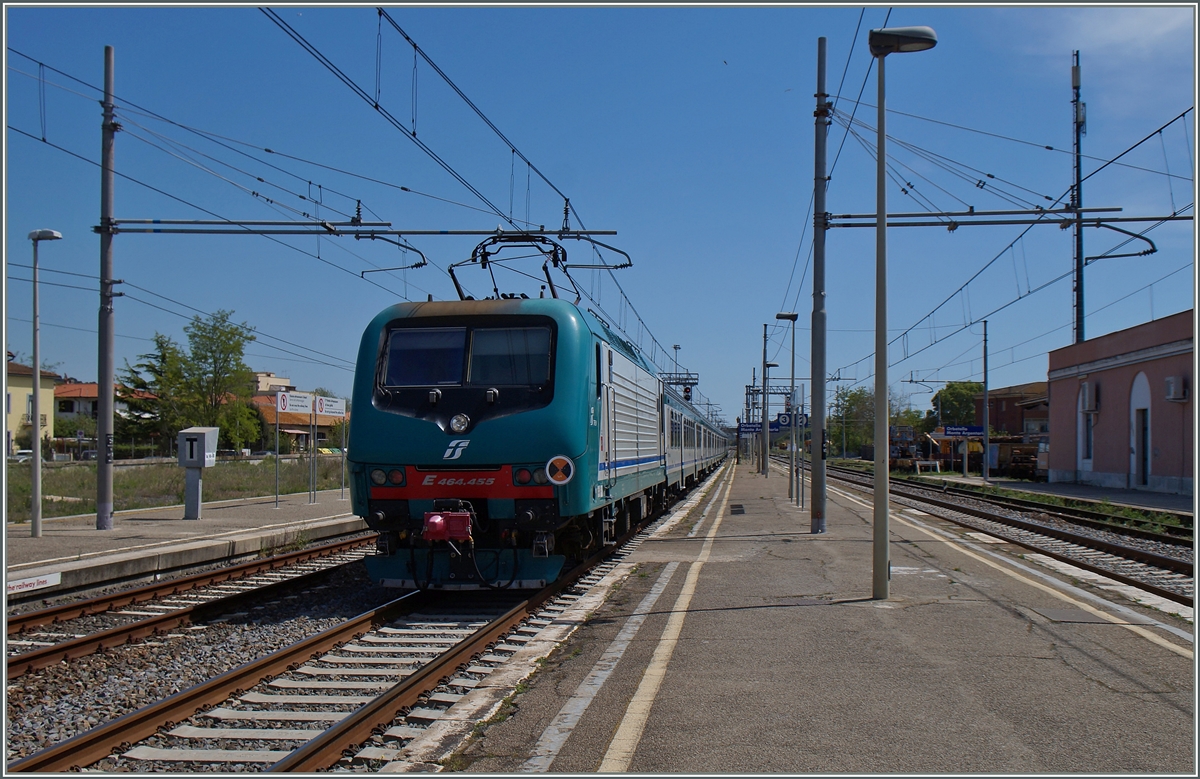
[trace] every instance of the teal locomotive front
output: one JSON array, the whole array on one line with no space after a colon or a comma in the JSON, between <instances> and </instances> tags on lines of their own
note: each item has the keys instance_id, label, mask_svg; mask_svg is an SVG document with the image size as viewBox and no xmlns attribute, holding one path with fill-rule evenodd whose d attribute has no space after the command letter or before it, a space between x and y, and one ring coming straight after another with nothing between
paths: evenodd
<instances>
[{"instance_id":1,"label":"teal locomotive front","mask_svg":"<svg viewBox=\"0 0 1200 779\"><path fill-rule=\"evenodd\" d=\"M388 586L457 589L537 587L558 577L566 563L599 548L612 526L612 491L605 491L601 449L611 444L604 438L603 378L596 350L595 321L568 302L555 299L400 303L378 314L364 332L358 357L348 444L353 510L380 534L377 553L366 560L372 579Z\"/></svg>"}]
</instances>

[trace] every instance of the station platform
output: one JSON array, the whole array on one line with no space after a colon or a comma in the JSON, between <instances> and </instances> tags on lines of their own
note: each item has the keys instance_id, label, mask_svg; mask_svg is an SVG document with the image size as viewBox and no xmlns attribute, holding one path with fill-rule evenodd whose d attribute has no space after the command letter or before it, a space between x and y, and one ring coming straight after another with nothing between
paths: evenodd
<instances>
[{"instance_id":1,"label":"station platform","mask_svg":"<svg viewBox=\"0 0 1200 779\"><path fill-rule=\"evenodd\" d=\"M606 595L585 595L572 610L553 620L573 630L560 647L526 645L524 679L518 693L497 691L491 708L461 720L455 742L454 708L383 771L552 772L871 774L1196 773L1192 609L1134 593L1132 589L895 504L891 508L889 597L873 599L873 517L870 497L829 487L826 534L811 534L809 514L790 503L783 473L762 477L744 463L713 476L705 494L658 529L612 573ZM487 729L470 729L493 711ZM466 697L489 695L479 688Z\"/></svg>"},{"instance_id":2,"label":"station platform","mask_svg":"<svg viewBox=\"0 0 1200 779\"><path fill-rule=\"evenodd\" d=\"M183 505L116 512L111 530L97 530L95 514L42 519L42 537L32 538L30 523L7 524L5 546L6 579L10 599L32 597L45 598L110 582L149 579L163 573L232 559L247 558L303 543L318 543L327 539L368 530L365 522L350 513L349 491L337 490L315 492L316 503L310 503L310 493L279 495L277 509L275 496L202 503L199 520L185 520Z\"/></svg>"}]
</instances>

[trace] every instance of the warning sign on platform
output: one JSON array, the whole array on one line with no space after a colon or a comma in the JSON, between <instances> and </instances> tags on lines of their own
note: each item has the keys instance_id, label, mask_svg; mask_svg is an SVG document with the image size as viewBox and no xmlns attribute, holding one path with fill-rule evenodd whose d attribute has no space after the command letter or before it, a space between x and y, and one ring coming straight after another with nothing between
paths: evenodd
<instances>
[{"instance_id":1,"label":"warning sign on platform","mask_svg":"<svg viewBox=\"0 0 1200 779\"><path fill-rule=\"evenodd\" d=\"M52 573L7 582L7 591L8 595L18 594L58 585L61 581L61 573Z\"/></svg>"},{"instance_id":2,"label":"warning sign on platform","mask_svg":"<svg viewBox=\"0 0 1200 779\"><path fill-rule=\"evenodd\" d=\"M282 412L301 413L306 414L311 413L313 396L307 393L287 392L279 392L277 395L277 411Z\"/></svg>"},{"instance_id":3,"label":"warning sign on platform","mask_svg":"<svg viewBox=\"0 0 1200 779\"><path fill-rule=\"evenodd\" d=\"M329 415L344 416L345 412L345 400L340 398L332 398L320 396L315 398L315 405L316 413L322 415Z\"/></svg>"}]
</instances>

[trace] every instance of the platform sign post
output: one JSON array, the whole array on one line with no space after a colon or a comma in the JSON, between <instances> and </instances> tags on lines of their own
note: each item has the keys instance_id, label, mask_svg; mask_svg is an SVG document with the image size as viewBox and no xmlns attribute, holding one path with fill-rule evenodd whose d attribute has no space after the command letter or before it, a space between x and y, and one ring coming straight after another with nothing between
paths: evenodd
<instances>
[{"instance_id":1,"label":"platform sign post","mask_svg":"<svg viewBox=\"0 0 1200 779\"><path fill-rule=\"evenodd\" d=\"M200 520L202 511L202 496L203 470L216 464L217 439L219 435L219 427L190 427L178 433L178 464L185 468L185 497L184 520Z\"/></svg>"},{"instance_id":2,"label":"platform sign post","mask_svg":"<svg viewBox=\"0 0 1200 779\"><path fill-rule=\"evenodd\" d=\"M317 415L331 415L342 419L341 466L342 492L341 499L344 500L345 482L345 445L346 427L345 422L346 400L341 398L317 397L314 400L314 410ZM314 431L314 442L315 440L315 429Z\"/></svg>"},{"instance_id":3,"label":"platform sign post","mask_svg":"<svg viewBox=\"0 0 1200 779\"><path fill-rule=\"evenodd\" d=\"M285 392L276 392L276 447L275 451L276 461L276 508L278 508L279 488L279 460L280 456L279 445L279 422L281 414L286 412L297 413L310 413L312 408L312 395L307 393Z\"/></svg>"},{"instance_id":4,"label":"platform sign post","mask_svg":"<svg viewBox=\"0 0 1200 779\"><path fill-rule=\"evenodd\" d=\"M944 434L949 437L959 438L963 438L963 474L964 478L968 478L969 448L969 439L972 437L979 437L983 436L985 431L983 426L964 426L966 425L952 426L948 425L944 427Z\"/></svg>"}]
</instances>

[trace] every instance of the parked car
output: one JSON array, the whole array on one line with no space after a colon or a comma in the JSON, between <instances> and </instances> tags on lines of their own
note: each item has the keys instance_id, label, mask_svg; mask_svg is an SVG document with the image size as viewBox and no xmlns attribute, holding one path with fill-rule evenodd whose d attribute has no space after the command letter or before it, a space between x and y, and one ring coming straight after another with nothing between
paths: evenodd
<instances>
[{"instance_id":1,"label":"parked car","mask_svg":"<svg viewBox=\"0 0 1200 779\"><path fill-rule=\"evenodd\" d=\"M251 457L259 457L274 456L275 452L271 451L264 450L260 451L255 451L251 453Z\"/></svg>"},{"instance_id":2,"label":"parked car","mask_svg":"<svg viewBox=\"0 0 1200 779\"><path fill-rule=\"evenodd\" d=\"M8 457L9 462L14 462L19 464L28 462L32 460L33 452L34 451L26 449L27 450L18 450L12 455Z\"/></svg>"},{"instance_id":3,"label":"parked car","mask_svg":"<svg viewBox=\"0 0 1200 779\"><path fill-rule=\"evenodd\" d=\"M93 461L97 459L97 450L85 450L81 452L80 459L84 461Z\"/></svg>"}]
</instances>

